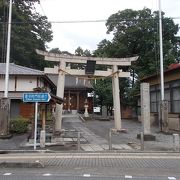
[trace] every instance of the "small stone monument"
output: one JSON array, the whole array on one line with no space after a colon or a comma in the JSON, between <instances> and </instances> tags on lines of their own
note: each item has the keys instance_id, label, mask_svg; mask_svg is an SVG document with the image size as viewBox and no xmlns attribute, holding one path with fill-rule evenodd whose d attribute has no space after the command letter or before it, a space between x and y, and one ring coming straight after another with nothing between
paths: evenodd
<instances>
[{"instance_id":1,"label":"small stone monument","mask_svg":"<svg viewBox=\"0 0 180 180\"><path fill-rule=\"evenodd\" d=\"M102 118L107 118L107 107L106 106L102 106Z\"/></svg>"},{"instance_id":2,"label":"small stone monument","mask_svg":"<svg viewBox=\"0 0 180 180\"><path fill-rule=\"evenodd\" d=\"M9 120L10 116L9 118L10 110L10 100L7 98L4 98L0 99L0 138L4 139L5 138L9 138L13 136L11 134L10 136L9 129Z\"/></svg>"},{"instance_id":3,"label":"small stone monument","mask_svg":"<svg viewBox=\"0 0 180 180\"><path fill-rule=\"evenodd\" d=\"M160 118L161 130L166 133L170 132L169 131L169 127L168 112L168 101L165 100L161 102L160 107Z\"/></svg>"},{"instance_id":4,"label":"small stone monument","mask_svg":"<svg viewBox=\"0 0 180 180\"><path fill-rule=\"evenodd\" d=\"M41 130L40 135L40 147L43 148L45 147L45 141L46 137L45 130Z\"/></svg>"},{"instance_id":5,"label":"small stone monument","mask_svg":"<svg viewBox=\"0 0 180 180\"><path fill-rule=\"evenodd\" d=\"M141 88L140 86L141 94L141 119L143 135L144 135L144 140L147 141L153 141L155 140L155 136L151 134L150 125L150 90L149 83L141 83ZM137 137L138 138L140 139L140 134L138 134Z\"/></svg>"}]
</instances>

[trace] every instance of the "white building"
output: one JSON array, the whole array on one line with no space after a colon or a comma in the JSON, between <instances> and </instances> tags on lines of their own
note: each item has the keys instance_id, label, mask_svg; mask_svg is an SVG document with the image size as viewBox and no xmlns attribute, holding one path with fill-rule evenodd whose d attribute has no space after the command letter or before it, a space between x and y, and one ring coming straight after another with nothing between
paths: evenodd
<instances>
[{"instance_id":1,"label":"white building","mask_svg":"<svg viewBox=\"0 0 180 180\"><path fill-rule=\"evenodd\" d=\"M34 92L35 87L36 88L41 88L48 92L50 92L55 95L56 87L52 81L45 75L43 71L41 71L21 66L11 63L10 62L9 77L9 90L8 97L10 98L11 102L10 117L22 116L28 118L34 115L34 104L30 103L23 103L22 98L24 93L30 92ZM4 63L0 63L0 98L4 97L5 83L5 69L6 64Z\"/></svg>"}]
</instances>

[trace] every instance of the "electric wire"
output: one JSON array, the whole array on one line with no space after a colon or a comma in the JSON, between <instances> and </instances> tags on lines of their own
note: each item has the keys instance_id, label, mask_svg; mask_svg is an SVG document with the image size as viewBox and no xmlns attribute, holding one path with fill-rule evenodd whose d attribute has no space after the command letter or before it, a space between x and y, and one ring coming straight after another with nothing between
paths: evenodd
<instances>
[{"instance_id":1,"label":"electric wire","mask_svg":"<svg viewBox=\"0 0 180 180\"><path fill-rule=\"evenodd\" d=\"M113 18L115 19L110 18L110 19L89 20L71 20L63 21L65 20L61 21L48 21L49 23L56 24L69 24L84 23L97 23L108 22L106 21L111 22L118 22L116 21L122 22L120 21L124 22L133 21L135 22L147 20L158 20L158 18L151 18L135 19L128 19L124 20L120 19ZM13 21L13 22L10 23L13 24L30 24L34 22L23 21L25 22L16 21ZM180 17L163 17L166 18L175 20L179 20L180 18ZM0 21L0 24L5 23L2 21Z\"/></svg>"}]
</instances>

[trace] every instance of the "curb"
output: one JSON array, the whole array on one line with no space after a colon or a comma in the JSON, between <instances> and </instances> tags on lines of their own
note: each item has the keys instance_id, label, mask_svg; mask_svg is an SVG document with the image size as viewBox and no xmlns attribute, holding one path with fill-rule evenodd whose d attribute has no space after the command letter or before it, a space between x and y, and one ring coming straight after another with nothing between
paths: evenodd
<instances>
[{"instance_id":1,"label":"curb","mask_svg":"<svg viewBox=\"0 0 180 180\"><path fill-rule=\"evenodd\" d=\"M47 153L54 153L54 151L52 150L0 150L0 155L3 154L7 154L22 153L42 153L40 154Z\"/></svg>"},{"instance_id":2,"label":"curb","mask_svg":"<svg viewBox=\"0 0 180 180\"><path fill-rule=\"evenodd\" d=\"M180 152L178 151L136 151L118 150L114 150L96 151L80 151L80 152L76 150L66 151L46 150L6 150L4 151L0 150L0 157L3 157L3 155L10 154L20 154L21 152L22 156L24 154L39 154L43 155L48 154L55 154L55 155L59 154L67 156L78 155L133 155L131 154L139 156L143 155L165 155L165 156L169 155L173 155L180 156Z\"/></svg>"},{"instance_id":3,"label":"curb","mask_svg":"<svg viewBox=\"0 0 180 180\"><path fill-rule=\"evenodd\" d=\"M45 167L44 164L38 161L32 162L9 162L5 161L1 163L0 164L0 168L43 168Z\"/></svg>"},{"instance_id":4,"label":"curb","mask_svg":"<svg viewBox=\"0 0 180 180\"><path fill-rule=\"evenodd\" d=\"M84 118L82 116L78 114L79 118L83 121L81 122L86 122Z\"/></svg>"}]
</instances>

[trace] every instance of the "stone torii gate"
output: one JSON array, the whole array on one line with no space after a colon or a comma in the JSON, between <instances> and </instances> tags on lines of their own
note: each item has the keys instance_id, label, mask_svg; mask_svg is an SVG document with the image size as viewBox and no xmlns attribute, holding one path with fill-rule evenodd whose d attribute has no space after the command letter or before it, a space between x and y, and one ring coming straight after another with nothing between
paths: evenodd
<instances>
[{"instance_id":1,"label":"stone torii gate","mask_svg":"<svg viewBox=\"0 0 180 180\"><path fill-rule=\"evenodd\" d=\"M90 57L74 56L58 54L54 53L50 53L38 50L36 50L37 54L42 55L44 56L47 61L59 62L59 68L45 68L45 72L49 74L58 74L57 92L57 96L63 98L64 96L65 72L66 73L76 76L81 76L88 77L89 75L90 74L86 74L85 70L73 69L71 69L68 65L67 67L67 63L87 64L87 61L95 61L96 64L101 65L106 65L111 66L111 69L107 69L106 71L96 70L95 71L92 75L94 77L103 77L112 76L113 101L114 107L114 113L115 129L117 130L121 130L121 114L120 107L119 78L126 77L130 77L130 72L122 72L124 71L118 69L118 66L131 66L131 61L135 61L139 58L137 57L121 58L108 58ZM62 116L63 104L59 105L57 103L56 108L56 109L55 131L62 131Z\"/></svg>"}]
</instances>

